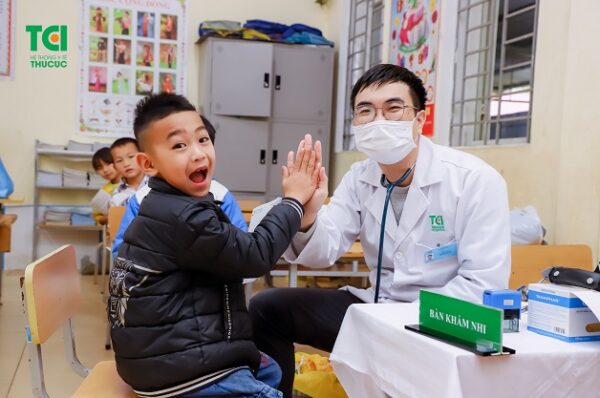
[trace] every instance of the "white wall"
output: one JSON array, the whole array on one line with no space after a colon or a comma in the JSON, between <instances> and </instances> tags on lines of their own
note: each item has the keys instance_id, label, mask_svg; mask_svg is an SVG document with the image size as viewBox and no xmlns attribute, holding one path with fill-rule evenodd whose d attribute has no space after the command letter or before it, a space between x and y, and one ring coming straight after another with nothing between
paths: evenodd
<instances>
[{"instance_id":1,"label":"white wall","mask_svg":"<svg viewBox=\"0 0 600 398\"><path fill-rule=\"evenodd\" d=\"M55 144L65 144L70 138L85 142L90 140L77 135L77 85L80 0L56 0L50 1L16 0L16 30L15 81L0 81L0 155L15 184L13 197L24 199L26 205L33 203L34 165L34 139ZM200 22L204 20L222 19L244 22L249 19L263 19L287 24L302 23L319 28L327 38L338 44L340 20L335 17L339 12L341 0L330 0L326 6L320 6L312 0L189 0L187 20L188 60L187 93L193 102L197 96L198 79L195 74L198 61L194 44L198 36L197 29ZM69 30L68 53L69 65L68 69L46 70L33 69L28 65L29 39L24 26L31 24L67 24ZM31 258L32 215L30 206L6 209L20 216L13 229L13 252L5 257L8 268L23 267ZM88 200L90 194L61 191L43 194L41 203L81 203ZM75 236L43 232L39 255L51 250L52 246L80 239ZM92 232L83 237L80 252L90 252L95 237Z\"/></svg>"}]
</instances>

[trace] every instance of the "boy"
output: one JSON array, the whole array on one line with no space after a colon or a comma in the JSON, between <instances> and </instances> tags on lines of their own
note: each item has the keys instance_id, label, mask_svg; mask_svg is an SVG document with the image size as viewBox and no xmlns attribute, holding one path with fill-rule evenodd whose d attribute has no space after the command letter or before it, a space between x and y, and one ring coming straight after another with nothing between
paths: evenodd
<instances>
[{"instance_id":1,"label":"boy","mask_svg":"<svg viewBox=\"0 0 600 398\"><path fill-rule=\"evenodd\" d=\"M210 191L213 195L215 201L227 216L232 224L247 232L248 226L241 210L233 194L222 184L215 180L213 180L210 187ZM112 243L112 254L115 258L123 240L123 236L128 227L139 212L140 203L149 192L150 188L146 185L136 192L129 200L117 234ZM202 122L207 131L210 140L214 146L215 142L216 130L210 121L200 114Z\"/></svg>"},{"instance_id":2,"label":"boy","mask_svg":"<svg viewBox=\"0 0 600 398\"><path fill-rule=\"evenodd\" d=\"M296 162L283 167L283 190L286 197L268 213L253 233L244 232L230 223L209 192L215 164L214 149L202 120L192 105L181 95L161 94L146 97L137 105L134 130L142 151L137 156L137 161L144 172L152 177L149 184L151 190L142 202L138 215L127 230L111 274L109 309L113 345L119 374L142 397L209 397L226 396L280 397L281 393L274 389L279 383L280 371L274 361L260 353L253 344L241 278L259 276L268 272L287 247L300 225L304 205L313 194L319 178L325 175L313 151L301 149Z\"/></svg>"},{"instance_id":3,"label":"boy","mask_svg":"<svg viewBox=\"0 0 600 398\"><path fill-rule=\"evenodd\" d=\"M132 195L143 186L147 184L148 177L143 174L135 159L139 149L136 139L124 137L116 140L110 147L111 154L114 161L114 166L117 171L122 177L120 185L114 191L111 198L110 206L125 206Z\"/></svg>"},{"instance_id":4,"label":"boy","mask_svg":"<svg viewBox=\"0 0 600 398\"><path fill-rule=\"evenodd\" d=\"M101 197L107 197L109 201L113 192L119 184L120 175L119 174L114 167L112 156L109 148L105 147L95 152L92 158L92 165L96 173L104 179L108 181L99 191L105 192L105 194L101 194ZM103 212L94 211L93 217L97 224L103 225L108 222L107 215ZM108 200L97 208L108 208ZM100 195L96 194L95 198Z\"/></svg>"}]
</instances>

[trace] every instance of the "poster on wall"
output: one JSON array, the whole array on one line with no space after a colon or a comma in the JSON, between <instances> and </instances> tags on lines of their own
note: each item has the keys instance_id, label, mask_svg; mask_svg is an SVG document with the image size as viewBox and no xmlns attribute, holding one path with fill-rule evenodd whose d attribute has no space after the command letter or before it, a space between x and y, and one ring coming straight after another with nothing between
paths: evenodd
<instances>
[{"instance_id":1,"label":"poster on wall","mask_svg":"<svg viewBox=\"0 0 600 398\"><path fill-rule=\"evenodd\" d=\"M435 103L435 93L436 65L439 30L440 9L439 0L392 0L390 62L407 68L415 73L424 83L427 93L427 102L426 106L427 118L423 131L424 136L433 136L433 126Z\"/></svg>"},{"instance_id":2,"label":"poster on wall","mask_svg":"<svg viewBox=\"0 0 600 398\"><path fill-rule=\"evenodd\" d=\"M185 38L186 0L82 0L81 19L79 90L79 105L78 110L79 132L84 135L98 137L110 137L131 136L135 107L138 101L148 94L165 92L185 94L185 74L186 42Z\"/></svg>"},{"instance_id":3,"label":"poster on wall","mask_svg":"<svg viewBox=\"0 0 600 398\"><path fill-rule=\"evenodd\" d=\"M15 34L14 30L15 18L15 5L13 0L0 0L0 80L12 80L14 76L14 46Z\"/></svg>"}]
</instances>

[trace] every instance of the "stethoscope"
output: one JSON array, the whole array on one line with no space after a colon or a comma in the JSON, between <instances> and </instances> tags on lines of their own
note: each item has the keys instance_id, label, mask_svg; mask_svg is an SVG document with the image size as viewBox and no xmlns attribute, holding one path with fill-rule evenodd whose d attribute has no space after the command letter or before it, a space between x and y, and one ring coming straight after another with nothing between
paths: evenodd
<instances>
[{"instance_id":1,"label":"stethoscope","mask_svg":"<svg viewBox=\"0 0 600 398\"><path fill-rule=\"evenodd\" d=\"M387 190L384 204L381 227L380 233L378 254L376 282L375 291L374 302L377 303L379 298L380 282L382 266L383 245L384 241L387 211L392 192L394 188L402 184L410 175L414 169L415 165L414 163L410 168L406 170L402 176L397 180L391 183L387 182L386 176L382 174L380 182L383 187Z\"/></svg>"}]
</instances>

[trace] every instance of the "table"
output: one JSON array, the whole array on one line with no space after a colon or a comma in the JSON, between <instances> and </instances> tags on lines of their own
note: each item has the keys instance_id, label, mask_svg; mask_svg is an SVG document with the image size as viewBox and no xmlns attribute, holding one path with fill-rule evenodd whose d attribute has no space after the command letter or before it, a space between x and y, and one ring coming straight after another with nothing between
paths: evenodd
<instances>
[{"instance_id":1,"label":"table","mask_svg":"<svg viewBox=\"0 0 600 398\"><path fill-rule=\"evenodd\" d=\"M345 317L330 359L337 375L350 398L359 397L381 398L386 397L547 397L581 397L600 396L600 342L567 343L527 331L525 320L521 321L519 333L505 333L503 344L518 351L515 355L495 357L481 357L469 352L404 329L404 325L418 323L418 303L403 304L355 304L350 307Z\"/></svg>"}]
</instances>

